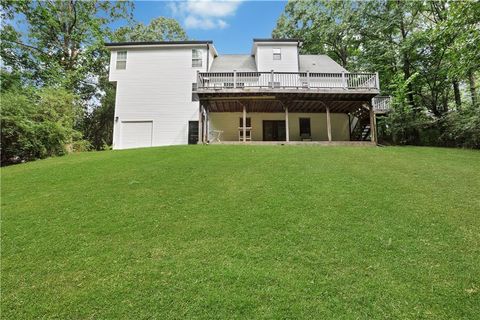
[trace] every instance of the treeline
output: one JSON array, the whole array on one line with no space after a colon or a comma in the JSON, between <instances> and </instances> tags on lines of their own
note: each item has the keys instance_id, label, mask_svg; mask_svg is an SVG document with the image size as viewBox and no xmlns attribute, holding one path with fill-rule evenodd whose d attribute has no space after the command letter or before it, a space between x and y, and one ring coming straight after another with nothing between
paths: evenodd
<instances>
[{"instance_id":1,"label":"treeline","mask_svg":"<svg viewBox=\"0 0 480 320\"><path fill-rule=\"evenodd\" d=\"M387 118L379 120L379 138L388 143L480 148L480 112L478 86L480 63L480 1L402 1L398 0L382 1L349 1L302 0L289 2L277 22L273 37L299 38L304 40L302 52L312 54L327 54L350 71L379 71L382 94L394 96L393 110Z\"/></svg>"},{"instance_id":2,"label":"treeline","mask_svg":"<svg viewBox=\"0 0 480 320\"><path fill-rule=\"evenodd\" d=\"M2 165L63 154L73 151L96 150L108 149L112 142L115 95L115 86L108 81L109 53L103 43L111 41L183 40L188 38L176 20L162 17L153 20L147 25L135 22L132 17L133 3L122 1L59 1L1 0L1 74L1 161ZM110 27L114 22L125 26L114 30Z\"/></svg>"}]
</instances>

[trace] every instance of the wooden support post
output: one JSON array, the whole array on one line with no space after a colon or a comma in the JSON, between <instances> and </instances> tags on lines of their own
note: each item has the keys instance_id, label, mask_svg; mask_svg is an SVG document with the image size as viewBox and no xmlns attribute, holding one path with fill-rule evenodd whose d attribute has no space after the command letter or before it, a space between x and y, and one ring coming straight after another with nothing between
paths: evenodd
<instances>
[{"instance_id":1,"label":"wooden support post","mask_svg":"<svg viewBox=\"0 0 480 320\"><path fill-rule=\"evenodd\" d=\"M233 84L233 88L236 88L237 86L237 72L238 71L234 70Z\"/></svg>"},{"instance_id":2,"label":"wooden support post","mask_svg":"<svg viewBox=\"0 0 480 320\"><path fill-rule=\"evenodd\" d=\"M286 130L286 142L289 142L289 119L288 110L288 106L286 106L285 109L285 122L286 128L285 126Z\"/></svg>"},{"instance_id":3,"label":"wooden support post","mask_svg":"<svg viewBox=\"0 0 480 320\"><path fill-rule=\"evenodd\" d=\"M331 126L330 109L327 105L326 107L326 111L327 123L327 131L328 141L331 142L332 140Z\"/></svg>"},{"instance_id":4,"label":"wooden support post","mask_svg":"<svg viewBox=\"0 0 480 320\"><path fill-rule=\"evenodd\" d=\"M370 118L370 132L371 142L377 143L376 136L376 127L375 114L373 110L373 108L370 104L369 108Z\"/></svg>"},{"instance_id":5,"label":"wooden support post","mask_svg":"<svg viewBox=\"0 0 480 320\"><path fill-rule=\"evenodd\" d=\"M206 143L208 142L208 112L206 108L204 108L204 121L203 138L203 142Z\"/></svg>"},{"instance_id":6,"label":"wooden support post","mask_svg":"<svg viewBox=\"0 0 480 320\"><path fill-rule=\"evenodd\" d=\"M198 135L197 144L199 144L203 142L202 136L203 132L202 132L203 127L203 123L202 119L203 119L202 109L202 105L200 103L199 106L199 114L198 131Z\"/></svg>"},{"instance_id":7,"label":"wooden support post","mask_svg":"<svg viewBox=\"0 0 480 320\"><path fill-rule=\"evenodd\" d=\"M275 88L274 81L274 71L272 68L271 73L271 88L273 89Z\"/></svg>"},{"instance_id":8,"label":"wooden support post","mask_svg":"<svg viewBox=\"0 0 480 320\"><path fill-rule=\"evenodd\" d=\"M246 106L243 104L242 103L243 109L243 126L242 131L243 129L243 141L245 144L246 140Z\"/></svg>"}]
</instances>

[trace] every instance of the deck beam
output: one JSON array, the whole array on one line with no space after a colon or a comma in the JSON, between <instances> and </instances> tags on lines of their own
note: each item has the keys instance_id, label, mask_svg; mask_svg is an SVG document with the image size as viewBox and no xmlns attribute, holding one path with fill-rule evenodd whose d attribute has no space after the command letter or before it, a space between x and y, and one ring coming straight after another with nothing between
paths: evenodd
<instances>
[{"instance_id":1,"label":"deck beam","mask_svg":"<svg viewBox=\"0 0 480 320\"><path fill-rule=\"evenodd\" d=\"M290 141L289 136L289 121L288 106L285 106L285 118L286 134L286 142L289 142Z\"/></svg>"}]
</instances>

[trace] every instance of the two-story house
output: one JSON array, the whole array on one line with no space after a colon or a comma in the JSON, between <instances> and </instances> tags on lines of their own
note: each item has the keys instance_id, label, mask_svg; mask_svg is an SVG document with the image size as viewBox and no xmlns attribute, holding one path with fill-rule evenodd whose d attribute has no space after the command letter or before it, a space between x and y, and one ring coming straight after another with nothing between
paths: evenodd
<instances>
[{"instance_id":1,"label":"two-story house","mask_svg":"<svg viewBox=\"0 0 480 320\"><path fill-rule=\"evenodd\" d=\"M286 143L307 143L341 141L376 141L375 112L385 111L386 102L381 98L372 99L379 94L379 79L376 73L350 73L326 55L299 55L300 40L288 39L254 39L251 55L219 55L211 41L131 42L105 44L111 51L110 80L116 83L116 97L113 149L198 143L248 143L264 141Z\"/></svg>"}]
</instances>

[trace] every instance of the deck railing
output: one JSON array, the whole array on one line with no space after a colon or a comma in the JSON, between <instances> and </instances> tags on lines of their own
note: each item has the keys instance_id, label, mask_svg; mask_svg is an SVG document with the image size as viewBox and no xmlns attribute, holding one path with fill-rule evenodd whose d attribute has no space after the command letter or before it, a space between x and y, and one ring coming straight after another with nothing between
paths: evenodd
<instances>
[{"instance_id":1,"label":"deck railing","mask_svg":"<svg viewBox=\"0 0 480 320\"><path fill-rule=\"evenodd\" d=\"M348 90L349 89L358 89L379 90L378 73L323 73L301 72L241 72L233 71L231 72L198 72L197 79L197 89L217 89L215 90L227 89L260 88L269 89L324 89L335 88Z\"/></svg>"},{"instance_id":2,"label":"deck railing","mask_svg":"<svg viewBox=\"0 0 480 320\"><path fill-rule=\"evenodd\" d=\"M372 104L373 108L376 113L385 113L389 111L391 106L391 97L389 96L377 96L372 99Z\"/></svg>"}]
</instances>

